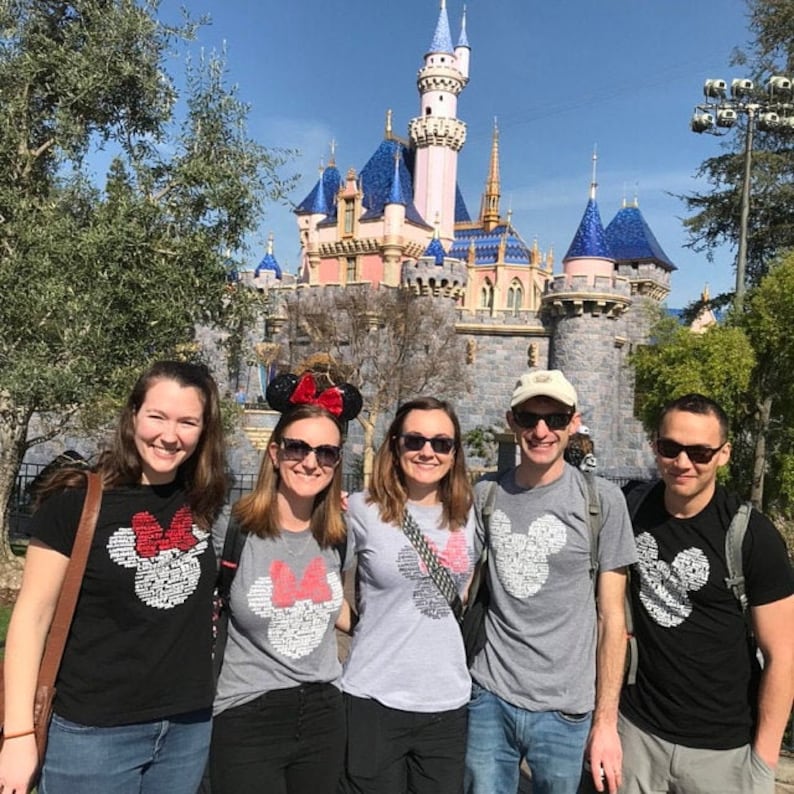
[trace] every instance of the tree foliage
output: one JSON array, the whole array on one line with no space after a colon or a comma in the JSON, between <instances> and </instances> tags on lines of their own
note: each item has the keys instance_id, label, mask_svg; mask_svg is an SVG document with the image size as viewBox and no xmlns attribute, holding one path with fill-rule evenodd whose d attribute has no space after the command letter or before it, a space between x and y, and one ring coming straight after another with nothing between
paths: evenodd
<instances>
[{"instance_id":1,"label":"tree foliage","mask_svg":"<svg viewBox=\"0 0 794 794\"><path fill-rule=\"evenodd\" d=\"M749 285L758 284L776 257L794 245L794 135L788 130L766 132L756 129L753 142L750 216L748 224L746 277ZM690 237L689 245L695 250L705 252L711 259L718 247L727 244L734 247L738 245L742 183L743 179L746 117L740 116L740 122L725 139L725 153L705 160L696 175L709 183L708 191L681 196L691 214L684 222ZM743 68L745 75L754 79L760 96L763 86L772 74L794 75L794 0L747 0L752 39L747 50L734 52L732 64Z\"/></svg>"},{"instance_id":2,"label":"tree foliage","mask_svg":"<svg viewBox=\"0 0 794 794\"><path fill-rule=\"evenodd\" d=\"M186 62L183 81L171 76L166 68L175 53L186 53L196 25L188 19L173 27L159 21L156 0L7 0L0 5L0 237L0 355L0 505L7 503L16 470L28 444L28 424L34 412L53 421L53 428L79 408L103 405L129 387L131 381L150 360L188 349L198 323L221 322L237 303L227 284L227 251L244 251L246 235L256 226L266 201L281 196L285 186L278 174L290 153L266 150L246 135L247 106L227 84L224 63L217 55ZM104 180L96 173L102 162L109 163Z\"/></svg>"},{"instance_id":3,"label":"tree foliage","mask_svg":"<svg viewBox=\"0 0 794 794\"><path fill-rule=\"evenodd\" d=\"M748 293L742 312L730 314L726 323L696 335L667 317L654 328L654 344L636 350L631 357L637 384L637 412L647 430L655 429L659 411L665 402L687 392L697 391L712 397L725 408L731 420L733 448L731 466L732 484L739 492L750 496L758 506L791 514L794 503L794 346L791 341L791 318L794 314L794 252L771 264L766 276Z\"/></svg>"},{"instance_id":4,"label":"tree foliage","mask_svg":"<svg viewBox=\"0 0 794 794\"><path fill-rule=\"evenodd\" d=\"M455 332L453 307L430 297L417 297L409 288L361 285L342 288L333 287L302 289L284 293L283 311L285 323L279 336L283 353L282 363L291 370L302 369L309 354L324 354L333 365L337 374L357 386L364 397L364 408L358 418L365 435L364 474L366 481L371 471L372 452L379 420L403 401L421 395L452 397L467 387L465 345Z\"/></svg>"}]
</instances>

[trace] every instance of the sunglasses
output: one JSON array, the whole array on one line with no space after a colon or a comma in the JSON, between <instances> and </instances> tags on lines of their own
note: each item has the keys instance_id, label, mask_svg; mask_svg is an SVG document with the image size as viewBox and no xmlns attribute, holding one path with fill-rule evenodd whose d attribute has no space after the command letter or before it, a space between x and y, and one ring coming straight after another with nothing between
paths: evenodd
<instances>
[{"instance_id":1,"label":"sunglasses","mask_svg":"<svg viewBox=\"0 0 794 794\"><path fill-rule=\"evenodd\" d=\"M438 436L430 438L414 433L404 433L399 436L406 451L416 452L422 450L426 444L430 443L433 453L447 455L454 449L455 444L455 440L445 436Z\"/></svg>"},{"instance_id":2,"label":"sunglasses","mask_svg":"<svg viewBox=\"0 0 794 794\"><path fill-rule=\"evenodd\" d=\"M310 453L314 453L318 464L322 467L333 467L338 463L341 457L341 446L326 444L316 446L312 446L300 439L283 438L280 443L283 459L290 461L303 461Z\"/></svg>"},{"instance_id":3,"label":"sunglasses","mask_svg":"<svg viewBox=\"0 0 794 794\"><path fill-rule=\"evenodd\" d=\"M715 448L710 447L703 445L684 445L670 439L662 438L658 438L655 444L656 450L661 457L668 459L675 459L684 451L692 463L701 464L709 463L715 455L718 452L724 447L726 442Z\"/></svg>"},{"instance_id":4,"label":"sunglasses","mask_svg":"<svg viewBox=\"0 0 794 794\"><path fill-rule=\"evenodd\" d=\"M513 419L518 426L525 429L531 429L536 427L541 419L545 422L546 426L551 430L561 430L568 426L571 421L573 414L557 412L559 413L539 414L527 411L512 412Z\"/></svg>"}]
</instances>

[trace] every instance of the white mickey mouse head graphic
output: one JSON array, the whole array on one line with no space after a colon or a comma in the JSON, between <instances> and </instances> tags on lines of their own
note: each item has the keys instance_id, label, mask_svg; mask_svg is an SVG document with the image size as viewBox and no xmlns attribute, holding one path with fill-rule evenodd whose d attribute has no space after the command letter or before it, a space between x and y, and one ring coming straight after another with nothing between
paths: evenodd
<instances>
[{"instance_id":1,"label":"white mickey mouse head graphic","mask_svg":"<svg viewBox=\"0 0 794 794\"><path fill-rule=\"evenodd\" d=\"M328 627L331 616L335 614L341 605L343 597L341 580L337 572L328 571L323 556L317 556L307 565L302 577L298 579L285 560L276 560L271 563L268 576L258 577L248 590L248 605L252 612L260 617L270 619L267 631L269 642L277 652L291 659L301 658L309 654L319 646Z\"/></svg>"},{"instance_id":2,"label":"white mickey mouse head graphic","mask_svg":"<svg viewBox=\"0 0 794 794\"><path fill-rule=\"evenodd\" d=\"M493 512L490 523L490 541L500 581L509 594L518 598L524 598L536 594L547 580L549 575L549 556L558 552L564 547L567 537L566 526L556 517L548 514L537 517L529 526L526 534L513 533L511 521L504 512L498 509Z\"/></svg>"},{"instance_id":3,"label":"white mickey mouse head graphic","mask_svg":"<svg viewBox=\"0 0 794 794\"><path fill-rule=\"evenodd\" d=\"M422 614L433 619L441 619L450 614L450 606L428 573L426 566L419 556L412 544L408 543L403 546L398 554L397 561L398 570L407 579L415 582L412 598L415 605ZM468 577L471 566L471 559L464 531L448 532L447 543L441 551L431 539L424 538L459 588L464 584Z\"/></svg>"},{"instance_id":4,"label":"white mickey mouse head graphic","mask_svg":"<svg viewBox=\"0 0 794 794\"><path fill-rule=\"evenodd\" d=\"M135 594L148 606L161 609L172 608L184 602L195 590L201 575L200 557L208 546L208 533L193 525L191 509L184 505L174 515L168 527L164 529L155 516L145 510L132 516L132 526L119 528L108 540L108 552L111 559L123 567L136 569L135 580Z\"/></svg>"},{"instance_id":5,"label":"white mickey mouse head graphic","mask_svg":"<svg viewBox=\"0 0 794 794\"><path fill-rule=\"evenodd\" d=\"M655 538L648 533L641 533L636 539L639 560L638 565L640 573L640 599L651 618L662 627L674 627L679 625L691 614L692 605L687 593L696 591L703 587L708 580L710 569L708 559L702 550L695 547L684 549L677 554L671 564L659 559L658 547Z\"/></svg>"}]
</instances>

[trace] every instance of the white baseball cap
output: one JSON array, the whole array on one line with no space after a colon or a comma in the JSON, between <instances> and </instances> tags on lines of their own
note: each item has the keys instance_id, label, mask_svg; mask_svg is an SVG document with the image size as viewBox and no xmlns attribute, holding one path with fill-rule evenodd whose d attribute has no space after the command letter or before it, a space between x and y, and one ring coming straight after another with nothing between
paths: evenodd
<instances>
[{"instance_id":1,"label":"white baseball cap","mask_svg":"<svg viewBox=\"0 0 794 794\"><path fill-rule=\"evenodd\" d=\"M512 408L533 397L543 396L551 398L571 408L575 407L577 403L577 394L572 384L568 381L560 370L536 370L522 375L517 382L512 394L510 406Z\"/></svg>"}]
</instances>

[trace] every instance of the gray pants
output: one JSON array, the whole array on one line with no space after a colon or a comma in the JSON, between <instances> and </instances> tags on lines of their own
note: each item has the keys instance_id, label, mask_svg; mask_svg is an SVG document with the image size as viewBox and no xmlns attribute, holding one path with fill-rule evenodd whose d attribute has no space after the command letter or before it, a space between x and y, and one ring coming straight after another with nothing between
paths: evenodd
<instances>
[{"instance_id":1,"label":"gray pants","mask_svg":"<svg viewBox=\"0 0 794 794\"><path fill-rule=\"evenodd\" d=\"M774 794L775 785L774 772L755 753L749 745L727 750L715 750L691 748L669 742L640 729L620 714L618 727L623 749L623 783L619 794Z\"/></svg>"}]
</instances>

